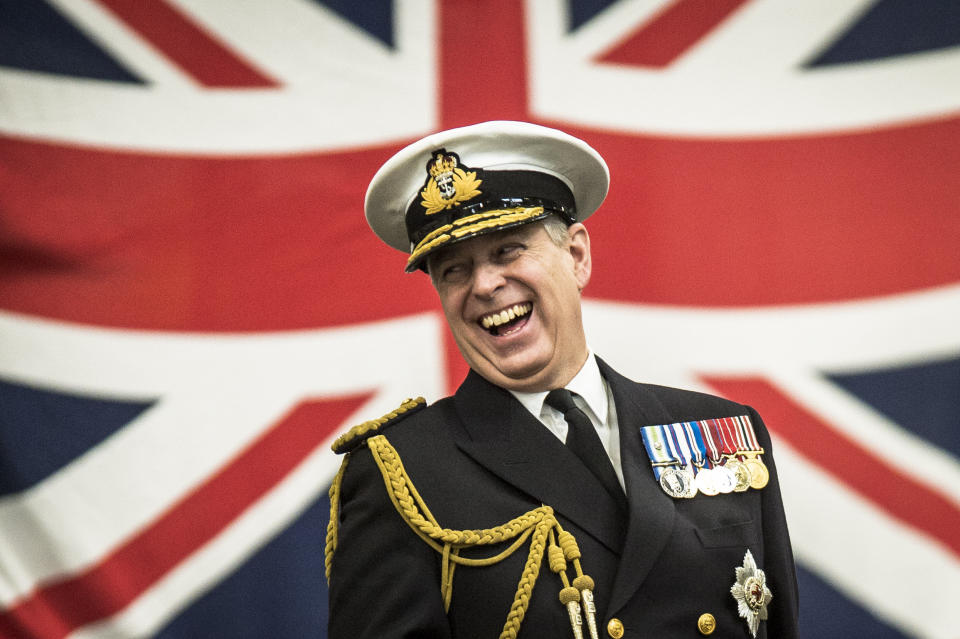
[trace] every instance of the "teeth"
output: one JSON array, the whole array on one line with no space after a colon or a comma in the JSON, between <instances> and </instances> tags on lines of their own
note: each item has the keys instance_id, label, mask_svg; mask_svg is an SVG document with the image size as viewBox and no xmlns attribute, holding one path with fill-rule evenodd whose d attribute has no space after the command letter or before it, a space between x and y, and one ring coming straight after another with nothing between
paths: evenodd
<instances>
[{"instance_id":1,"label":"teeth","mask_svg":"<svg viewBox=\"0 0 960 639\"><path fill-rule=\"evenodd\" d=\"M486 316L481 319L481 324L483 328L488 329L494 326L499 326L529 313L532 309L532 304L527 303L518 304L497 313Z\"/></svg>"}]
</instances>

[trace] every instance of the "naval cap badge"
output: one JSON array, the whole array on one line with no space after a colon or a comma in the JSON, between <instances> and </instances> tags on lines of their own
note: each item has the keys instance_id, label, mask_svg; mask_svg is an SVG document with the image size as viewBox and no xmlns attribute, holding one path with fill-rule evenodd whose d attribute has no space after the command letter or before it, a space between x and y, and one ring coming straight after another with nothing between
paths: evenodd
<instances>
[{"instance_id":1,"label":"naval cap badge","mask_svg":"<svg viewBox=\"0 0 960 639\"><path fill-rule=\"evenodd\" d=\"M731 588L731 594L737 602L739 616L745 619L752 636L756 637L759 621L768 619L768 612L767 607L773 596L767 585L764 571L757 567L752 554L748 548L745 554L742 566L735 568L736 581Z\"/></svg>"},{"instance_id":2,"label":"naval cap badge","mask_svg":"<svg viewBox=\"0 0 960 639\"><path fill-rule=\"evenodd\" d=\"M432 215L480 195L479 187L482 182L477 176L475 171L466 170L470 167L462 167L458 156L454 153L449 153L444 149L437 149L433 154L427 165L428 178L421 192L421 205L426 209L425 214Z\"/></svg>"}]
</instances>

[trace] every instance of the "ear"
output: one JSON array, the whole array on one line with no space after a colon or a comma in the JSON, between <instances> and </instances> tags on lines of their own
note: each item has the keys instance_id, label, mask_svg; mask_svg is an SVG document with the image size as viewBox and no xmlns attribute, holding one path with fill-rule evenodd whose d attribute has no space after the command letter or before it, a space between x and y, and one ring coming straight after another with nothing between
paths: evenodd
<instances>
[{"instance_id":1,"label":"ear","mask_svg":"<svg viewBox=\"0 0 960 639\"><path fill-rule=\"evenodd\" d=\"M567 230L569 241L567 249L573 259L574 265L574 273L580 292L586 287L590 279L592 270L592 264L589 235L585 226L580 223L573 223Z\"/></svg>"}]
</instances>

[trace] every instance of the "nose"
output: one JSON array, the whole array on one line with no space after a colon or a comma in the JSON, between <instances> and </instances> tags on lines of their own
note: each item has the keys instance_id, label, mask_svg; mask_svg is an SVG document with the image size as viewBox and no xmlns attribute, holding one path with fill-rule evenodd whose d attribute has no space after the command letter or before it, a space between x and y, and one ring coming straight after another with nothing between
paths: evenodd
<instances>
[{"instance_id":1,"label":"nose","mask_svg":"<svg viewBox=\"0 0 960 639\"><path fill-rule=\"evenodd\" d=\"M484 299L488 299L493 298L496 294L506 283L501 266L487 262L477 266L474 271L473 286L473 294L478 297Z\"/></svg>"}]
</instances>

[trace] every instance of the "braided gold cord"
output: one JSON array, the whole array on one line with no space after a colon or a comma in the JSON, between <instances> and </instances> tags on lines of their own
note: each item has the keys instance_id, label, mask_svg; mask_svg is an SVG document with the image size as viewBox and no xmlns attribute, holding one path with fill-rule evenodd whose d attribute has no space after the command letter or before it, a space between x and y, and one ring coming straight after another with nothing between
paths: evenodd
<instances>
[{"instance_id":1,"label":"braided gold cord","mask_svg":"<svg viewBox=\"0 0 960 639\"><path fill-rule=\"evenodd\" d=\"M460 548L456 548L444 553L442 568L442 572L446 575L441 577L441 594L444 605L444 609L448 612L452 600L453 580L453 576L457 563L455 563L449 558L459 556ZM449 544L444 546L445 551L451 548Z\"/></svg>"},{"instance_id":2,"label":"braided gold cord","mask_svg":"<svg viewBox=\"0 0 960 639\"><path fill-rule=\"evenodd\" d=\"M337 473L329 489L330 511L330 516L327 528L325 551L325 574L328 586L330 582L331 567L333 556L337 548L338 534L339 510L339 496L343 475L350 456L345 456Z\"/></svg>"},{"instance_id":3,"label":"braided gold cord","mask_svg":"<svg viewBox=\"0 0 960 639\"><path fill-rule=\"evenodd\" d=\"M554 530L550 530L550 534L549 561L549 565L552 571L559 575L564 586L565 591L570 585L566 572L567 568L567 563L562 550L556 543Z\"/></svg>"},{"instance_id":4,"label":"braided gold cord","mask_svg":"<svg viewBox=\"0 0 960 639\"><path fill-rule=\"evenodd\" d=\"M558 536L558 542L566 560L573 563L575 571L579 579L583 574L579 559L581 556L578 545L573 535L566 531L561 531Z\"/></svg>"},{"instance_id":5,"label":"braided gold cord","mask_svg":"<svg viewBox=\"0 0 960 639\"><path fill-rule=\"evenodd\" d=\"M550 517L546 517L536 524L534 533L532 537L527 561L519 582L513 603L507 617L500 639L515 639L528 608L531 594L539 573L544 553L547 534L556 523L551 511Z\"/></svg>"},{"instance_id":6,"label":"braided gold cord","mask_svg":"<svg viewBox=\"0 0 960 639\"><path fill-rule=\"evenodd\" d=\"M570 584L565 573L568 560L573 559L580 577L579 562L580 554L572 535L562 529L550 506L541 506L498 526L486 529L456 530L441 527L426 505L407 474L397 452L383 435L377 435L367 440L367 444L381 472L388 495L401 517L419 537L441 556L441 594L447 611L452 598L453 574L456 565L485 566L497 563L507 558L529 539L530 549L514 598L501 634L500 639L515 639L529 606L529 601L549 544L549 563L552 570L559 574L565 588L561 595L561 603L570 596ZM505 550L491 557L477 559L461 557L458 552L463 548L497 544L514 540ZM554 538L555 530L559 536L559 546Z\"/></svg>"},{"instance_id":7,"label":"braided gold cord","mask_svg":"<svg viewBox=\"0 0 960 639\"><path fill-rule=\"evenodd\" d=\"M438 552L442 552L441 542L460 548L496 544L532 532L532 527L545 517L553 517L552 509L543 505L495 528L475 530L455 530L441 527L431 513L410 480L399 457L384 436L378 434L367 442L381 471L391 500L404 519L422 539ZM467 565L484 565L497 562L488 559L476 560L460 557L454 561ZM492 559L503 559L505 552Z\"/></svg>"},{"instance_id":8,"label":"braided gold cord","mask_svg":"<svg viewBox=\"0 0 960 639\"><path fill-rule=\"evenodd\" d=\"M346 433L336 439L330 448L337 453L343 452L344 447L349 444L355 439L362 437L371 431L377 430L385 424L403 414L426 403L424 397L418 397L414 399L406 399L399 407L377 419L369 420L353 427Z\"/></svg>"}]
</instances>

